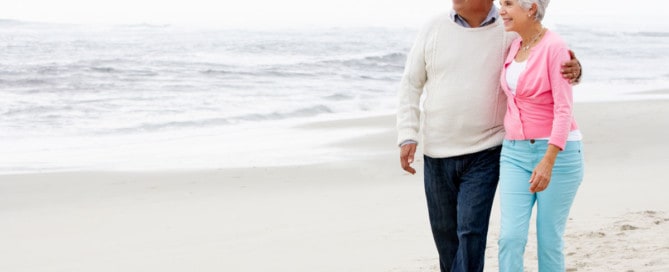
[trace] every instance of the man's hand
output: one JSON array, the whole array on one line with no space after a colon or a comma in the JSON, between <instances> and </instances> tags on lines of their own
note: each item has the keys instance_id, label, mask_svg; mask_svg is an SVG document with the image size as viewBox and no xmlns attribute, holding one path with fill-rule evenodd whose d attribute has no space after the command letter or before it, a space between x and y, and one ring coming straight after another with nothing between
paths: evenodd
<instances>
[{"instance_id":1,"label":"man's hand","mask_svg":"<svg viewBox=\"0 0 669 272\"><path fill-rule=\"evenodd\" d=\"M570 56L571 56L571 60L563 63L561 69L562 76L566 79L572 84L577 83L580 81L581 73L581 68L580 63L573 52L573 51L569 50Z\"/></svg>"},{"instance_id":2,"label":"man's hand","mask_svg":"<svg viewBox=\"0 0 669 272\"><path fill-rule=\"evenodd\" d=\"M401 146L400 154L400 158L401 166L404 170L412 174L416 174L416 170L410 166L414 161L414 157L416 150L417 144L413 143L408 143L410 144L405 144Z\"/></svg>"}]
</instances>

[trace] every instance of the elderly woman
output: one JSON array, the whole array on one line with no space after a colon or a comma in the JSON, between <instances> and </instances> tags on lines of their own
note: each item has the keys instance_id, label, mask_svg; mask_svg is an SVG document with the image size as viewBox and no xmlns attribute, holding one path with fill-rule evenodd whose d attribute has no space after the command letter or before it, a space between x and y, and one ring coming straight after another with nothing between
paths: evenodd
<instances>
[{"instance_id":1,"label":"elderly woman","mask_svg":"<svg viewBox=\"0 0 669 272\"><path fill-rule=\"evenodd\" d=\"M500 173L501 229L499 244L499 259L500 271L523 271L523 255L527 240L529 224L533 206L537 206L536 224L537 232L539 271L565 271L563 248L563 234L570 209L583 176L582 136L572 115L572 91L570 83L560 75L560 63L570 59L568 48L557 34L543 27L541 23L549 0L501 0L500 14L506 31L518 32L519 36L512 44L501 75L501 85L508 98L504 125L506 133L500 160Z\"/></svg>"}]
</instances>

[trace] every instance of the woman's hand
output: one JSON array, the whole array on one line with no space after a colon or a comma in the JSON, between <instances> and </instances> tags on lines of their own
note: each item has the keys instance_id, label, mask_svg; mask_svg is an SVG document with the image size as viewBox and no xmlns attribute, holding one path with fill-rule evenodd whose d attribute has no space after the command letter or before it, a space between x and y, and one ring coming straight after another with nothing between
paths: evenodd
<instances>
[{"instance_id":1,"label":"woman's hand","mask_svg":"<svg viewBox=\"0 0 669 272\"><path fill-rule=\"evenodd\" d=\"M530 192L535 193L540 192L544 190L548 187L551 177L553 165L554 165L554 161L552 162L544 157L540 162L535 168L532 174L530 181L531 185L530 186Z\"/></svg>"},{"instance_id":2,"label":"woman's hand","mask_svg":"<svg viewBox=\"0 0 669 272\"><path fill-rule=\"evenodd\" d=\"M529 191L533 193L541 192L547 188L551 179L552 171L557 155L560 150L557 146L550 144L546 152L544 157L535 168L532 174L529 182L531 183Z\"/></svg>"}]
</instances>

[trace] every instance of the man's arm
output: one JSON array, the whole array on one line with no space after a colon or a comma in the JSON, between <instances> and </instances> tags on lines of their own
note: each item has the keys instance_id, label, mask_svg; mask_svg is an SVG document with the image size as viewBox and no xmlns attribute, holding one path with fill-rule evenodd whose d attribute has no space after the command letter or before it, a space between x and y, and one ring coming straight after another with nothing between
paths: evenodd
<instances>
[{"instance_id":1,"label":"man's arm","mask_svg":"<svg viewBox=\"0 0 669 272\"><path fill-rule=\"evenodd\" d=\"M420 110L419 108L420 100L427 77L425 57L425 43L429 29L429 24L421 30L412 48L407 57L405 68L398 92L398 105L397 120L398 144L401 145L400 156L400 162L403 169L413 175L416 171L410 165L413 161L414 156L417 144L416 145L420 121Z\"/></svg>"}]
</instances>

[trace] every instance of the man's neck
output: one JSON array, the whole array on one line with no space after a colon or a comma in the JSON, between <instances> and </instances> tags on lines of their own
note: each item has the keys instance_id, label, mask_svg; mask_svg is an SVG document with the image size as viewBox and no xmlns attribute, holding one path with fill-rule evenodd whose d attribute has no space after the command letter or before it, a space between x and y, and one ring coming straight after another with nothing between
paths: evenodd
<instances>
[{"instance_id":1,"label":"man's neck","mask_svg":"<svg viewBox=\"0 0 669 272\"><path fill-rule=\"evenodd\" d=\"M485 8L480 9L469 12L466 12L458 13L459 16L469 24L472 28L480 27L484 22L493 7L492 2L490 2L490 4Z\"/></svg>"}]
</instances>

